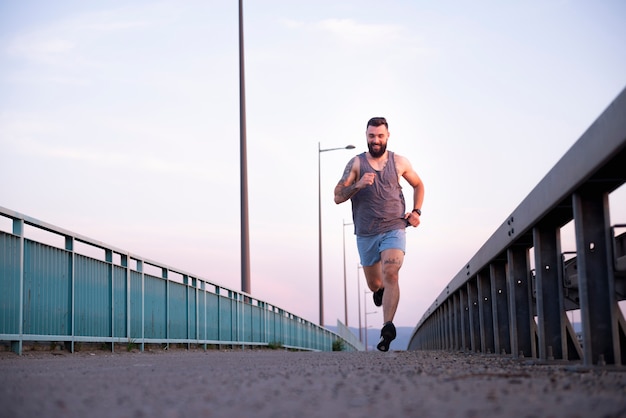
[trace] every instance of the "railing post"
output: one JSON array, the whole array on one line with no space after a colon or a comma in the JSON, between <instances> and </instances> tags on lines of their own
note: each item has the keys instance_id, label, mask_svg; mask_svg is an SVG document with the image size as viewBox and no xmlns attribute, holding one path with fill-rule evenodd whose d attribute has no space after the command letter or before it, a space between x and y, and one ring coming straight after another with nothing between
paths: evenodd
<instances>
[{"instance_id":1,"label":"railing post","mask_svg":"<svg viewBox=\"0 0 626 418\"><path fill-rule=\"evenodd\" d=\"M477 294L481 331L480 333L481 339L482 353L495 352L494 337L493 305L491 298L491 279L488 271L479 272L477 276Z\"/></svg>"},{"instance_id":2,"label":"railing post","mask_svg":"<svg viewBox=\"0 0 626 418\"><path fill-rule=\"evenodd\" d=\"M128 342L132 342L131 329L131 319L132 315L131 308L131 280L130 259L129 254L121 254L121 264L124 269L125 278L126 296L125 304L126 314L126 335Z\"/></svg>"},{"instance_id":3,"label":"railing post","mask_svg":"<svg viewBox=\"0 0 626 418\"><path fill-rule=\"evenodd\" d=\"M444 305L442 304L437 308L435 316L436 320L437 349L442 350L440 349L445 349L445 336L443 324L444 316Z\"/></svg>"},{"instance_id":4,"label":"railing post","mask_svg":"<svg viewBox=\"0 0 626 418\"><path fill-rule=\"evenodd\" d=\"M460 327L461 331L461 350L469 350L471 343L470 331L469 310L467 292L466 287L461 287L458 292L459 294Z\"/></svg>"},{"instance_id":5,"label":"railing post","mask_svg":"<svg viewBox=\"0 0 626 418\"><path fill-rule=\"evenodd\" d=\"M109 329L111 340L111 352L114 352L115 344L115 282L114 278L113 257L113 252L109 249L105 249L105 261L107 264L107 279L110 284L110 292L109 296L111 309L109 313L110 317L110 325ZM74 310L72 307L72 319L74 316ZM72 279L72 289L74 284Z\"/></svg>"},{"instance_id":6,"label":"railing post","mask_svg":"<svg viewBox=\"0 0 626 418\"><path fill-rule=\"evenodd\" d=\"M145 275L143 265L143 260L136 260L137 268L138 271L141 275L141 351L143 352L145 349Z\"/></svg>"},{"instance_id":7,"label":"railing post","mask_svg":"<svg viewBox=\"0 0 626 418\"><path fill-rule=\"evenodd\" d=\"M469 312L469 329L471 350L474 352L481 352L480 326L480 322L478 302L478 295L477 291L476 278L474 277L467 282L467 297Z\"/></svg>"},{"instance_id":8,"label":"railing post","mask_svg":"<svg viewBox=\"0 0 626 418\"><path fill-rule=\"evenodd\" d=\"M510 319L510 328L511 332L510 337L513 357L518 357L520 352L526 357L536 357L536 348L534 336L533 315L531 300L531 286L529 278L528 248L517 246L511 247L507 250L508 265L508 280Z\"/></svg>"},{"instance_id":9,"label":"railing post","mask_svg":"<svg viewBox=\"0 0 626 418\"><path fill-rule=\"evenodd\" d=\"M189 292L190 285L189 280L189 276L185 274L182 274L182 278L185 292L184 300L185 298L185 310L186 328L185 337L187 340L187 349L190 349L191 328L190 327L190 310L191 306Z\"/></svg>"},{"instance_id":10,"label":"railing post","mask_svg":"<svg viewBox=\"0 0 626 418\"><path fill-rule=\"evenodd\" d=\"M168 270L162 266L162 277L165 281L166 286L165 295L165 309L166 313L165 326L165 330L166 346L169 350L170 341L169 343L170 335L170 281L168 277Z\"/></svg>"},{"instance_id":11,"label":"railing post","mask_svg":"<svg viewBox=\"0 0 626 418\"><path fill-rule=\"evenodd\" d=\"M71 337L70 346L70 352L73 353L74 351L75 323L75 296L76 298L75 289L75 263L74 240L73 236L65 236L65 248L69 253L69 265L68 272L70 279L70 333Z\"/></svg>"},{"instance_id":12,"label":"railing post","mask_svg":"<svg viewBox=\"0 0 626 418\"><path fill-rule=\"evenodd\" d=\"M446 349L449 350L453 349L454 344L453 339L453 315L454 317L453 304L451 298L447 298L445 302L446 318L445 322L446 338Z\"/></svg>"},{"instance_id":13,"label":"railing post","mask_svg":"<svg viewBox=\"0 0 626 418\"><path fill-rule=\"evenodd\" d=\"M494 337L494 350L499 355L503 350L507 353L511 353L510 326L508 300L508 293L506 283L506 263L498 261L490 264L491 290L494 311L493 315Z\"/></svg>"},{"instance_id":14,"label":"railing post","mask_svg":"<svg viewBox=\"0 0 626 418\"><path fill-rule=\"evenodd\" d=\"M556 359L563 359L567 350L565 332L565 325L563 321L565 315L562 284L559 278L560 257L561 253L560 236L560 229L547 224L540 224L533 229L533 235L535 262L538 336L539 347L539 358L546 361L549 356L549 347L551 347L551 355Z\"/></svg>"},{"instance_id":15,"label":"railing post","mask_svg":"<svg viewBox=\"0 0 626 418\"><path fill-rule=\"evenodd\" d=\"M460 349L460 321L461 313L459 305L459 297L458 292L453 293L451 298L452 300L452 308L453 314L452 321L453 343L453 349L458 350Z\"/></svg>"},{"instance_id":16,"label":"railing post","mask_svg":"<svg viewBox=\"0 0 626 418\"><path fill-rule=\"evenodd\" d=\"M608 193L598 193L591 190L583 192L577 192L573 194L574 217L575 224L579 288L583 341L583 351L584 363L588 365L597 364L602 356L607 364L621 364L617 321L614 313L617 308L614 290L614 278L611 244Z\"/></svg>"},{"instance_id":17,"label":"railing post","mask_svg":"<svg viewBox=\"0 0 626 418\"><path fill-rule=\"evenodd\" d=\"M23 219L13 219L12 226L13 234L19 236L19 294L18 311L19 309L18 318L18 330L19 338L17 342L12 342L12 350L19 355L22 355L23 346L24 318L24 284L25 254L24 222Z\"/></svg>"}]
</instances>

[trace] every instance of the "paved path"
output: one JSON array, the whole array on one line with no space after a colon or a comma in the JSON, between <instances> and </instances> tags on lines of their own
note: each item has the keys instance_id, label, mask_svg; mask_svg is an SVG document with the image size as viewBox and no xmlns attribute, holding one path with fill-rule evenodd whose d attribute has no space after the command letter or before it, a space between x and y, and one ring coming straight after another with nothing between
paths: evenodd
<instances>
[{"instance_id":1,"label":"paved path","mask_svg":"<svg viewBox=\"0 0 626 418\"><path fill-rule=\"evenodd\" d=\"M438 352L335 352L321 353L262 350L229 351L175 350L143 352L26 352L21 357L9 352L0 352L0 417L294 417L546 417L626 417L626 368L610 367L591 369L580 366L559 364L545 365L493 356Z\"/></svg>"}]
</instances>

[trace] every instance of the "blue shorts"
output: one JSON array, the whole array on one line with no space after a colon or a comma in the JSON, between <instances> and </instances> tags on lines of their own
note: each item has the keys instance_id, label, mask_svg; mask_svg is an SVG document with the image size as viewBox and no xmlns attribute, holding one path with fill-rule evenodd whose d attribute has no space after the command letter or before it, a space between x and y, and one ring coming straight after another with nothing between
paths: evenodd
<instances>
[{"instance_id":1,"label":"blue shorts","mask_svg":"<svg viewBox=\"0 0 626 418\"><path fill-rule=\"evenodd\" d=\"M359 252L361 264L363 266L372 266L381 260L381 252L388 249L398 249L405 252L406 246L406 229L398 229L372 236L357 236L357 247Z\"/></svg>"}]
</instances>

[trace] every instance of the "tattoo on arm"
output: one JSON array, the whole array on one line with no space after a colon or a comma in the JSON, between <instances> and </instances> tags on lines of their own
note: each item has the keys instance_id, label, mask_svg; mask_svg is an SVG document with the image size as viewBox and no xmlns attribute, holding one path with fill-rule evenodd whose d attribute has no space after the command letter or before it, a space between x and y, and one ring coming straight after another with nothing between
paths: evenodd
<instances>
[{"instance_id":1,"label":"tattoo on arm","mask_svg":"<svg viewBox=\"0 0 626 418\"><path fill-rule=\"evenodd\" d=\"M343 198L346 200L350 199L353 195L355 195L358 191L355 184L351 184L351 185L344 187L340 189L338 194Z\"/></svg>"},{"instance_id":2,"label":"tattoo on arm","mask_svg":"<svg viewBox=\"0 0 626 418\"><path fill-rule=\"evenodd\" d=\"M337 194L346 200L350 199L358 190L356 187L355 183L345 186L345 184L349 177L353 167L355 159L353 157L348 163L345 168L341 179L338 184L339 190Z\"/></svg>"},{"instance_id":3,"label":"tattoo on arm","mask_svg":"<svg viewBox=\"0 0 626 418\"><path fill-rule=\"evenodd\" d=\"M344 172L340 181L342 184L346 182L349 177L349 176L354 164L354 158L349 161L344 170Z\"/></svg>"}]
</instances>

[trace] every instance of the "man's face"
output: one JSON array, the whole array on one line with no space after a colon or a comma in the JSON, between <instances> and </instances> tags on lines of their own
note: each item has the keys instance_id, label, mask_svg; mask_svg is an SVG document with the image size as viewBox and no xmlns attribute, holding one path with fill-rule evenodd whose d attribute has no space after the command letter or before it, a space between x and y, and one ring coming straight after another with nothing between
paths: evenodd
<instances>
[{"instance_id":1,"label":"man's face","mask_svg":"<svg viewBox=\"0 0 626 418\"><path fill-rule=\"evenodd\" d=\"M385 125L376 126L368 126L366 133L367 139L368 149L371 155L375 158L381 157L385 153L388 139L389 133Z\"/></svg>"}]
</instances>

